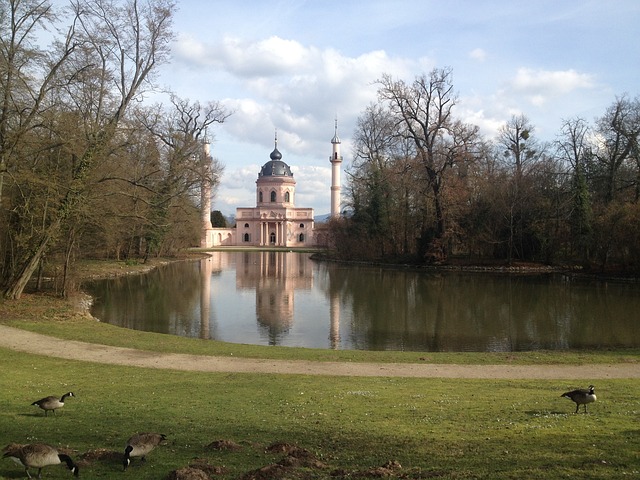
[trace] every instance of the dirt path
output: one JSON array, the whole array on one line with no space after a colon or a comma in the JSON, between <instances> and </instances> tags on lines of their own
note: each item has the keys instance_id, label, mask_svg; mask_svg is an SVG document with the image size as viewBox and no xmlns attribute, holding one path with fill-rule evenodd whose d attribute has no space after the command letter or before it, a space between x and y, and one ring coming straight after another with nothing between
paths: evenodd
<instances>
[{"instance_id":1,"label":"dirt path","mask_svg":"<svg viewBox=\"0 0 640 480\"><path fill-rule=\"evenodd\" d=\"M624 378L640 378L640 364L550 365L461 365L439 364L395 364L291 361L180 354L167 354L60 339L11 327L0 325L0 346L14 350L66 359L110 364L185 371L293 374L341 376L367 376L441 378L532 379L562 379L585 380Z\"/></svg>"}]
</instances>

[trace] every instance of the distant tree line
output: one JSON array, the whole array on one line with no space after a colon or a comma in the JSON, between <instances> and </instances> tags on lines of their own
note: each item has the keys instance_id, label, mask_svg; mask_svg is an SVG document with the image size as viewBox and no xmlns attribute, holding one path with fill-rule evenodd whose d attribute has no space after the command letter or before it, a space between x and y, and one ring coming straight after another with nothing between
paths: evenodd
<instances>
[{"instance_id":1,"label":"distant tree line","mask_svg":"<svg viewBox=\"0 0 640 480\"><path fill-rule=\"evenodd\" d=\"M170 95L170 105L145 106L140 102L153 85L154 73L168 58L175 4L170 0L75 0L57 12L47 0L0 0L0 286L6 298L19 298L30 280L41 282L44 272L56 281L59 293L65 294L70 286L72 261L81 256L126 259L168 254L194 244L200 229L199 202L200 182L207 176L215 186L223 167L202 154L207 128L226 119L229 114L217 101L202 105ZM51 45L41 46L42 38L51 38Z\"/></svg>"},{"instance_id":2,"label":"distant tree line","mask_svg":"<svg viewBox=\"0 0 640 480\"><path fill-rule=\"evenodd\" d=\"M465 123L454 114L458 96L454 93L451 69L435 69L408 82L385 75L378 81L378 101L370 105L359 117L354 137L354 162L347 171L346 216L331 224L336 254L344 259L414 261L420 263L446 263L457 257L471 261L495 260L507 263L523 261L578 265L588 268L621 268L637 270L640 265L640 159L638 145L640 130L640 99L622 95L617 97L606 111L592 123L582 118L565 119L554 141L545 143L536 137L535 127L525 115L515 115L501 127L495 139L483 137L476 126Z\"/></svg>"}]
</instances>

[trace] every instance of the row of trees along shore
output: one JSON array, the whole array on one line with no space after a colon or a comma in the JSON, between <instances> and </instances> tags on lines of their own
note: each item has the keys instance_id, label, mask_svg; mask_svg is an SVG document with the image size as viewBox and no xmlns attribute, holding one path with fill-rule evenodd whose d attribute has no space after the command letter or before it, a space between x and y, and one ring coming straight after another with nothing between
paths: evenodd
<instances>
[{"instance_id":1,"label":"row of trees along shore","mask_svg":"<svg viewBox=\"0 0 640 480\"><path fill-rule=\"evenodd\" d=\"M370 105L359 117L354 137L353 162L347 170L346 216L331 223L338 258L367 261L410 261L433 264L457 261L474 262L539 262L593 270L614 269L637 273L640 266L640 158L638 146L640 131L640 100L625 94L616 98L603 114L592 123L582 118L565 119L554 141L544 142L536 137L535 127L525 115L515 115L500 128L496 138L484 138L476 126L465 123L454 115L457 97L453 87L451 70L444 68L417 77L410 83L384 75L378 82L378 101Z\"/></svg>"},{"instance_id":2,"label":"row of trees along shore","mask_svg":"<svg viewBox=\"0 0 640 480\"><path fill-rule=\"evenodd\" d=\"M71 268L79 255L125 259L170 253L191 245L199 233L199 188L202 177L209 176L215 187L222 169L218 161L202 158L207 128L225 121L229 114L217 101L200 105L165 91L169 106L142 101L148 92L160 90L155 84L158 68L169 60L175 4L169 0L70 0L66 6L46 0L0 0L0 286L5 298L19 299L28 283L41 284L45 272L62 296L75 286Z\"/></svg>"}]
</instances>

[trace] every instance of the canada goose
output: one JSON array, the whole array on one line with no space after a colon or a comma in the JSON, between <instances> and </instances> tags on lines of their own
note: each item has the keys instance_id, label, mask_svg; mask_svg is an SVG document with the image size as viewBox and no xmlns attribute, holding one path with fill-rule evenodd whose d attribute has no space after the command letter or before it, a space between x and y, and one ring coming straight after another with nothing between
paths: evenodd
<instances>
[{"instance_id":1,"label":"canada goose","mask_svg":"<svg viewBox=\"0 0 640 480\"><path fill-rule=\"evenodd\" d=\"M20 466L24 466L21 461L18 455L19 450L24 446L24 444L10 443L3 449L3 458L10 458L14 461Z\"/></svg>"},{"instance_id":2,"label":"canada goose","mask_svg":"<svg viewBox=\"0 0 640 480\"><path fill-rule=\"evenodd\" d=\"M594 387L593 385L590 385L588 389L578 389L564 393L560 397L566 397L570 399L576 403L576 413L578 413L579 407L580 405L584 405L584 410L587 414L587 404L590 403L595 402L597 398L595 394Z\"/></svg>"},{"instance_id":3,"label":"canada goose","mask_svg":"<svg viewBox=\"0 0 640 480\"><path fill-rule=\"evenodd\" d=\"M128 439L125 449L123 462L124 470L126 470L131 461L131 457L141 457L141 461L145 461L145 457L149 453L164 440L167 438L164 434L152 433L137 433Z\"/></svg>"},{"instance_id":4,"label":"canada goose","mask_svg":"<svg viewBox=\"0 0 640 480\"><path fill-rule=\"evenodd\" d=\"M77 466L69 456L65 454L59 453L57 449L47 444L41 443L34 443L20 446L7 450L11 445L7 446L3 458L8 458L17 459L25 468L28 478L32 478L28 468L38 468L38 474L37 478L41 478L41 474L42 468L51 465L56 465L65 462L68 468L73 472L74 476L79 476L79 470Z\"/></svg>"},{"instance_id":5,"label":"canada goose","mask_svg":"<svg viewBox=\"0 0 640 480\"><path fill-rule=\"evenodd\" d=\"M66 398L75 396L72 392L68 392L60 398L53 396L49 396L36 401L31 404L37 406L45 411L45 415L46 417L49 411L53 411L55 415L56 409L63 408Z\"/></svg>"}]
</instances>

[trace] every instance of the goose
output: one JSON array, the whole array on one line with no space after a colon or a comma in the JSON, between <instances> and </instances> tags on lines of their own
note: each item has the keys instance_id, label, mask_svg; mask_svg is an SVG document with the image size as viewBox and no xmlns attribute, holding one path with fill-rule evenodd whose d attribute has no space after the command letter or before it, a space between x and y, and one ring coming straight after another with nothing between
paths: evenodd
<instances>
[{"instance_id":1,"label":"goose","mask_svg":"<svg viewBox=\"0 0 640 480\"><path fill-rule=\"evenodd\" d=\"M37 478L41 478L41 472L44 467L51 465L56 465L65 462L68 468L76 477L79 476L79 470L77 466L69 456L58 451L57 449L50 445L42 443L33 443L35 444L19 445L13 444L5 447L5 452L2 458L11 458L23 465L28 478L33 478L29 472L29 468L38 468L38 473Z\"/></svg>"},{"instance_id":2,"label":"goose","mask_svg":"<svg viewBox=\"0 0 640 480\"><path fill-rule=\"evenodd\" d=\"M69 397L74 397L73 392L68 392L60 398L53 396L48 396L36 401L31 404L37 406L45 411L45 415L46 417L49 411L53 411L55 415L56 409L64 407L65 399Z\"/></svg>"},{"instance_id":3,"label":"goose","mask_svg":"<svg viewBox=\"0 0 640 480\"><path fill-rule=\"evenodd\" d=\"M125 449L123 462L124 470L126 470L131 461L131 457L141 457L141 461L145 461L145 457L149 453L164 440L167 438L164 434L152 433L137 433L128 439Z\"/></svg>"},{"instance_id":4,"label":"goose","mask_svg":"<svg viewBox=\"0 0 640 480\"><path fill-rule=\"evenodd\" d=\"M591 385L586 389L578 389L564 393L560 397L565 397L570 399L576 403L576 413L578 413L579 407L580 405L584 405L584 410L587 414L587 404L590 403L595 402L597 398L594 390L595 386Z\"/></svg>"},{"instance_id":5,"label":"goose","mask_svg":"<svg viewBox=\"0 0 640 480\"><path fill-rule=\"evenodd\" d=\"M24 444L10 443L3 449L3 458L10 458L20 466L24 466L19 458L18 454L21 448L24 447Z\"/></svg>"}]
</instances>

